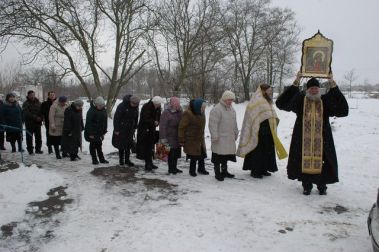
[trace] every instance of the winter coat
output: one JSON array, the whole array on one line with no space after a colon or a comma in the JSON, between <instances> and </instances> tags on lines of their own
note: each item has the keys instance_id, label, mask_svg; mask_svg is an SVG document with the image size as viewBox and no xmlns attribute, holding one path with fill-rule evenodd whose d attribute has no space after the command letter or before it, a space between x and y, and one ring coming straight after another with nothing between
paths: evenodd
<instances>
[{"instance_id":1,"label":"winter coat","mask_svg":"<svg viewBox=\"0 0 379 252\"><path fill-rule=\"evenodd\" d=\"M138 124L138 114L139 112L138 107L134 107L130 106L130 100L131 95L129 95L124 97L123 102L119 104L116 110L113 121L114 129L112 140L112 145L116 148L123 149L127 148L131 148L134 142L133 137ZM114 132L120 133L116 136Z\"/></svg>"},{"instance_id":2,"label":"winter coat","mask_svg":"<svg viewBox=\"0 0 379 252\"><path fill-rule=\"evenodd\" d=\"M176 111L172 111L171 107L172 106L168 105L162 114L160 119L159 132L159 138L162 139L166 139L171 148L180 148L178 136L178 130L180 121L182 117L182 110Z\"/></svg>"},{"instance_id":3,"label":"winter coat","mask_svg":"<svg viewBox=\"0 0 379 252\"><path fill-rule=\"evenodd\" d=\"M46 128L49 128L49 114L50 108L54 102L56 100L47 99L46 101L42 102L41 107L41 112L43 116L44 123Z\"/></svg>"},{"instance_id":4,"label":"winter coat","mask_svg":"<svg viewBox=\"0 0 379 252\"><path fill-rule=\"evenodd\" d=\"M161 112L161 108L156 108L151 100L144 104L141 109L140 118L137 130L137 158L141 159L145 159L147 155L150 155L150 153L146 153L150 147L153 147L156 138L156 134L155 130L157 126L153 123L156 121L160 121Z\"/></svg>"},{"instance_id":5,"label":"winter coat","mask_svg":"<svg viewBox=\"0 0 379 252\"><path fill-rule=\"evenodd\" d=\"M76 110L76 109L73 103L64 111L64 117L62 137L61 142L62 140L62 153L68 153L77 154L78 150L82 145L82 132L84 128L82 116L82 110Z\"/></svg>"},{"instance_id":6,"label":"winter coat","mask_svg":"<svg viewBox=\"0 0 379 252\"><path fill-rule=\"evenodd\" d=\"M107 132L107 114L105 108L105 106L102 110L98 110L92 102L91 106L87 113L85 126L84 133L85 140L89 142L98 142L103 140L104 136ZM91 139L90 136L94 136Z\"/></svg>"},{"instance_id":7,"label":"winter coat","mask_svg":"<svg viewBox=\"0 0 379 252\"><path fill-rule=\"evenodd\" d=\"M321 175L311 175L302 173L302 149L303 115L303 111L305 92L300 92L299 87L294 86L290 86L279 96L276 102L277 107L282 110L295 112L297 116L293 130L288 161L287 170L288 178L307 182L327 184L338 182L338 169L336 153L329 117L343 117L347 116L349 110L347 101L341 92L338 87L331 88L329 92L321 96L323 104L323 163Z\"/></svg>"},{"instance_id":8,"label":"winter coat","mask_svg":"<svg viewBox=\"0 0 379 252\"><path fill-rule=\"evenodd\" d=\"M181 120L179 124L178 134L179 142L184 144L184 151L187 155L194 156L199 156L203 155L202 150L205 151L206 147L204 137L205 122L206 122L205 116L203 114L195 115L190 108L184 112Z\"/></svg>"},{"instance_id":9,"label":"winter coat","mask_svg":"<svg viewBox=\"0 0 379 252\"><path fill-rule=\"evenodd\" d=\"M15 128L6 128L5 126L5 130L7 133L20 132L22 131L22 110L17 101L16 101L12 103L6 102L2 105L0 110L1 124L2 124Z\"/></svg>"},{"instance_id":10,"label":"winter coat","mask_svg":"<svg viewBox=\"0 0 379 252\"><path fill-rule=\"evenodd\" d=\"M58 101L55 101L51 107L50 106L49 119L49 135L54 136L62 136L64 119L64 113L66 109L69 105L67 103L64 107L60 106Z\"/></svg>"},{"instance_id":11,"label":"winter coat","mask_svg":"<svg viewBox=\"0 0 379 252\"><path fill-rule=\"evenodd\" d=\"M212 152L221 155L234 155L236 151L236 144L235 142L238 136L238 130L236 118L236 113L233 107L227 107L223 101L221 101L210 111L209 122L209 129L211 136L212 143L211 148Z\"/></svg>"},{"instance_id":12,"label":"winter coat","mask_svg":"<svg viewBox=\"0 0 379 252\"><path fill-rule=\"evenodd\" d=\"M42 126L43 116L41 112L41 105L40 101L36 98L33 99L35 100L30 100L28 97L27 100L24 102L22 107L23 111L24 120L26 128L34 128Z\"/></svg>"}]
</instances>

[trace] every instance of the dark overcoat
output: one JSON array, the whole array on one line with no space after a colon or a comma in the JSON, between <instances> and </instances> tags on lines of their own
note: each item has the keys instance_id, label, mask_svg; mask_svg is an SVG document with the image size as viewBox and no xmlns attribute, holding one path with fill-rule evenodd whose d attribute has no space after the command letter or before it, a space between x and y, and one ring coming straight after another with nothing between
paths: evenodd
<instances>
[{"instance_id":1,"label":"dark overcoat","mask_svg":"<svg viewBox=\"0 0 379 252\"><path fill-rule=\"evenodd\" d=\"M161 114L161 108L156 108L151 100L149 102L145 103L142 107L140 115L140 119L138 124L137 133L137 151L136 156L140 159L146 159L148 155L152 155L152 149L153 149L156 136L155 130L156 128L155 121L159 122Z\"/></svg>"},{"instance_id":2,"label":"dark overcoat","mask_svg":"<svg viewBox=\"0 0 379 252\"><path fill-rule=\"evenodd\" d=\"M43 120L43 116L41 112L41 105L40 101L36 98L33 99L35 100L31 100L27 98L28 99L24 102L22 107L23 111L24 120L26 128L37 128L41 126Z\"/></svg>"},{"instance_id":3,"label":"dark overcoat","mask_svg":"<svg viewBox=\"0 0 379 252\"><path fill-rule=\"evenodd\" d=\"M73 103L64 111L64 120L62 136L62 152L67 153L78 154L78 148L81 148L82 144L82 132L84 128L82 116L82 110L77 110Z\"/></svg>"},{"instance_id":4,"label":"dark overcoat","mask_svg":"<svg viewBox=\"0 0 379 252\"><path fill-rule=\"evenodd\" d=\"M341 92L338 87L332 88L325 94L321 96L323 103L323 160L322 173L319 175L310 175L302 173L302 143L303 121L303 111L305 92L300 91L299 87L292 85L285 90L278 98L276 102L277 107L282 110L295 112L297 116L293 130L287 167L288 179L297 179L300 181L310 182L318 184L329 184L338 182L338 167L336 153L329 117L344 117L348 115L349 109L348 104L344 96Z\"/></svg>"},{"instance_id":5,"label":"dark overcoat","mask_svg":"<svg viewBox=\"0 0 379 252\"><path fill-rule=\"evenodd\" d=\"M87 113L86 118L84 134L85 140L89 142L98 142L103 140L103 138L107 131L107 119L108 121L107 114L105 108L105 106L103 109L99 110L91 102L91 106ZM94 138L90 138L89 136L94 136Z\"/></svg>"},{"instance_id":6,"label":"dark overcoat","mask_svg":"<svg viewBox=\"0 0 379 252\"><path fill-rule=\"evenodd\" d=\"M116 110L113 121L114 126L114 130L112 138L112 144L115 148L122 149L131 148L134 142L133 137L138 124L138 106L134 107L130 106L130 99L131 95L129 95L124 97L123 102L119 104ZM119 134L115 136L114 132L119 132Z\"/></svg>"},{"instance_id":7,"label":"dark overcoat","mask_svg":"<svg viewBox=\"0 0 379 252\"><path fill-rule=\"evenodd\" d=\"M5 127L5 131L8 133L17 132L22 132L22 111L17 101L16 101L12 103L8 102L6 102L1 106L0 115L1 119L1 123L12 128L9 128Z\"/></svg>"},{"instance_id":8,"label":"dark overcoat","mask_svg":"<svg viewBox=\"0 0 379 252\"><path fill-rule=\"evenodd\" d=\"M54 101L55 100L47 99L46 101L42 102L40 109L41 109L41 113L43 117L45 126L48 130L49 128L49 114L50 108L52 105Z\"/></svg>"}]
</instances>

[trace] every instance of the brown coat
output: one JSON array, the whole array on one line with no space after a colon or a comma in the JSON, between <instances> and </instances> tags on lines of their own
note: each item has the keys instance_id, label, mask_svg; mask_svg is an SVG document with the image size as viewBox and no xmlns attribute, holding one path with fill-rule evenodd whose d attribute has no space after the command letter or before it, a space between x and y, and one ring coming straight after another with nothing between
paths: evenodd
<instances>
[{"instance_id":1,"label":"brown coat","mask_svg":"<svg viewBox=\"0 0 379 252\"><path fill-rule=\"evenodd\" d=\"M192 111L189 109L184 112L181 120L179 124L179 129L178 133L179 139L179 143L184 144L184 151L187 155L196 156L201 156L202 154L201 149L206 150L204 138L204 134L205 124L206 120L204 115L194 115Z\"/></svg>"}]
</instances>

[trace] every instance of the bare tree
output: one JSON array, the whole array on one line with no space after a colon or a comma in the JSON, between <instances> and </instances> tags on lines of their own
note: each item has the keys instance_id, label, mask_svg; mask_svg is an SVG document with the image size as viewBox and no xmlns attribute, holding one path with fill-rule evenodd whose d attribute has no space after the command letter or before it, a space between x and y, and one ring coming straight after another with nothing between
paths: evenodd
<instances>
[{"instance_id":1,"label":"bare tree","mask_svg":"<svg viewBox=\"0 0 379 252\"><path fill-rule=\"evenodd\" d=\"M356 73L356 70L353 68L344 75L344 79L348 82L349 88L349 95L350 99L352 96L351 92L352 90L352 86L353 82L355 82L356 81L358 77Z\"/></svg>"},{"instance_id":2,"label":"bare tree","mask_svg":"<svg viewBox=\"0 0 379 252\"><path fill-rule=\"evenodd\" d=\"M260 64L265 52L272 41L279 37L289 21L293 19L293 13L287 10L283 10L276 8L270 8L269 4L270 0L229 0L224 11L224 27L228 40L229 47L234 60L236 76L239 78L243 87L245 100L249 100L250 85L254 72L262 70Z\"/></svg>"},{"instance_id":3,"label":"bare tree","mask_svg":"<svg viewBox=\"0 0 379 252\"><path fill-rule=\"evenodd\" d=\"M164 42L163 47L167 53L166 64L162 64L161 58L158 56L159 52L155 47L157 66L169 70L164 73L170 73L173 86L173 94L178 95L181 89L185 84L188 79L191 68L193 65L195 56L204 45L211 43L211 36L207 31L211 30L217 22L213 19L219 12L218 1L214 0L199 0L195 1L185 0L162 0L157 7L157 14L159 25L159 36L155 36L155 38ZM163 71L160 71L162 77ZM157 45L156 41L153 45ZM172 79L175 75L175 80Z\"/></svg>"},{"instance_id":4,"label":"bare tree","mask_svg":"<svg viewBox=\"0 0 379 252\"><path fill-rule=\"evenodd\" d=\"M148 61L143 58L145 50L140 44L141 38L149 25L144 18L148 8L145 0L81 0L10 0L0 2L0 45L5 49L10 39L15 39L24 43L30 48L29 55L30 63L40 55L46 60L52 61L66 71L70 71L79 81L89 98L93 96L88 87L88 77L90 77L96 88L96 95L106 96L101 82L101 75L105 75L109 81L110 85L107 97L107 111L111 111L120 88L126 84ZM112 68L111 72L105 70L104 64L99 58L107 52L111 52L113 56Z\"/></svg>"}]
</instances>

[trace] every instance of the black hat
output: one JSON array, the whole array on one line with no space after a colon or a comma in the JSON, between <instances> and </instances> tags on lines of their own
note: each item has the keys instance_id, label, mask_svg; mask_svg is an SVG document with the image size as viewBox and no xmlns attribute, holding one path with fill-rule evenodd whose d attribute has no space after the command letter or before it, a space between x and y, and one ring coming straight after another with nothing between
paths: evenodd
<instances>
[{"instance_id":1,"label":"black hat","mask_svg":"<svg viewBox=\"0 0 379 252\"><path fill-rule=\"evenodd\" d=\"M65 103L63 102L67 102L67 97L65 96L61 96L58 98L58 102Z\"/></svg>"},{"instance_id":2,"label":"black hat","mask_svg":"<svg viewBox=\"0 0 379 252\"><path fill-rule=\"evenodd\" d=\"M320 83L319 82L316 78L313 77L309 80L308 81L306 85L306 88L309 89L311 87L320 87Z\"/></svg>"}]
</instances>

